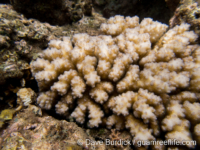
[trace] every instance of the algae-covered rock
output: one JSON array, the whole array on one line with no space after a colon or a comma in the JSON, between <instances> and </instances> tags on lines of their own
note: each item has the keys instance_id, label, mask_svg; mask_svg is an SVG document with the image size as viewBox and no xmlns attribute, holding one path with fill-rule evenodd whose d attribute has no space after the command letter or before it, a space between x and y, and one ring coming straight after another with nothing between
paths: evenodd
<instances>
[{"instance_id":1,"label":"algae-covered rock","mask_svg":"<svg viewBox=\"0 0 200 150\"><path fill-rule=\"evenodd\" d=\"M1 111L0 118L0 128L3 126L4 122L12 119L14 114L16 111L17 110L11 109L5 109Z\"/></svg>"},{"instance_id":2,"label":"algae-covered rock","mask_svg":"<svg viewBox=\"0 0 200 150\"><path fill-rule=\"evenodd\" d=\"M9 125L0 135L0 143L2 150L15 149L14 148L32 150L30 149L45 150L77 150L90 149L101 150L105 150L105 144L99 145L86 145L86 139L95 141L95 139L86 133L83 129L79 127L74 123L63 120L57 120L52 117L48 116L39 117L35 115L31 108L29 107L23 111L17 114L12 120Z\"/></svg>"},{"instance_id":3,"label":"algae-covered rock","mask_svg":"<svg viewBox=\"0 0 200 150\"><path fill-rule=\"evenodd\" d=\"M13 115L16 111L13 109L6 109L2 111L0 115L0 118L4 120L11 120L13 117Z\"/></svg>"},{"instance_id":4,"label":"algae-covered rock","mask_svg":"<svg viewBox=\"0 0 200 150\"><path fill-rule=\"evenodd\" d=\"M92 8L91 5L91 0L43 0L31 0L27 1L21 0L11 0L11 4L13 5L14 9L22 13L27 17L30 18L34 18L39 20L43 22L47 22L55 25L61 25L73 22L78 20L82 18L83 15L91 15Z\"/></svg>"},{"instance_id":5,"label":"algae-covered rock","mask_svg":"<svg viewBox=\"0 0 200 150\"><path fill-rule=\"evenodd\" d=\"M182 23L189 23L191 26L191 30L194 30L196 34L200 35L200 9L199 4L200 6L200 1L198 0L183 0L179 3L181 4L176 10L173 17L170 20L170 26L171 28Z\"/></svg>"},{"instance_id":6,"label":"algae-covered rock","mask_svg":"<svg viewBox=\"0 0 200 150\"><path fill-rule=\"evenodd\" d=\"M10 45L9 42L10 38L7 36L0 35L0 48L7 47L11 46Z\"/></svg>"},{"instance_id":7,"label":"algae-covered rock","mask_svg":"<svg viewBox=\"0 0 200 150\"><path fill-rule=\"evenodd\" d=\"M29 63L33 57L35 57L47 44L49 39L54 38L54 32L56 27L50 25L46 23L40 23L39 21L32 19L27 20L24 16L14 11L10 5L2 5L1 3L0 8L0 63L0 85L5 84L10 79L20 79L26 74L29 67Z\"/></svg>"}]
</instances>

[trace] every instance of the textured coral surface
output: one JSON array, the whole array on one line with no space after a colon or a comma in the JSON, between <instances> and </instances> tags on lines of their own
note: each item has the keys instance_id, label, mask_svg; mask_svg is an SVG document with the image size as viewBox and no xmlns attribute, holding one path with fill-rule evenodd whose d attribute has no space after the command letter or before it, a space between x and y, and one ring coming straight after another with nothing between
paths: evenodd
<instances>
[{"instance_id":1,"label":"textured coral surface","mask_svg":"<svg viewBox=\"0 0 200 150\"><path fill-rule=\"evenodd\" d=\"M110 18L107 22L101 25L101 30L107 35L91 36L87 34L75 34L72 38L64 36L62 40L51 40L47 49L43 51L41 57L31 63L31 70L33 75L37 81L40 93L37 99L37 104L44 109L55 109L58 114L68 117L74 117L76 121L82 124L87 122L87 125L92 128L106 124L107 128L115 128L119 130L126 128L129 129L134 141L158 140L159 135L165 132L165 139L175 139L179 141L189 140L193 139L191 133L194 129L194 125L200 122L200 106L198 102L200 86L200 70L199 61L200 47L194 43L198 36L193 31L189 31L190 24L182 24L167 31L168 26L148 18L143 19L140 23L138 16L132 17L115 16ZM196 146L192 143L185 146L191 148ZM197 138L198 136L197 131L199 127L195 127Z\"/></svg>"}]
</instances>

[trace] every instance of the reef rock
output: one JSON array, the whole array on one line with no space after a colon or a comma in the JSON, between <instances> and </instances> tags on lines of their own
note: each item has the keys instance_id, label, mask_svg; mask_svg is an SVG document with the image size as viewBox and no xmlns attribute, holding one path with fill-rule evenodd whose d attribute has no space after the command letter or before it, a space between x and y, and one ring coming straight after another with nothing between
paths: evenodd
<instances>
[{"instance_id":1,"label":"reef rock","mask_svg":"<svg viewBox=\"0 0 200 150\"><path fill-rule=\"evenodd\" d=\"M55 0L31 0L27 1L21 0L11 0L11 4L13 5L14 9L22 13L28 18L34 18L39 20L43 22L47 22L51 24L57 25L61 25L77 21L82 18L83 15L91 15L92 9L91 0Z\"/></svg>"},{"instance_id":2,"label":"reef rock","mask_svg":"<svg viewBox=\"0 0 200 150\"><path fill-rule=\"evenodd\" d=\"M86 143L86 139L90 141L96 141L92 137L85 133L85 131L72 122L68 122L64 120L59 121L49 116L38 117L33 111L32 107L29 106L28 108L23 110L23 112L18 113L9 124L11 124L7 128L1 131L0 142L1 148L2 150L13 149L26 149L49 150L73 150L92 149L94 148L98 150L105 150L105 144L91 146Z\"/></svg>"},{"instance_id":3,"label":"reef rock","mask_svg":"<svg viewBox=\"0 0 200 150\"><path fill-rule=\"evenodd\" d=\"M191 29L194 30L196 34L200 35L200 28L199 30L200 22L200 8L199 6L200 2L197 0L185 0L180 2L181 5L175 10L174 16L170 19L170 26L171 28L182 23L189 23L191 25Z\"/></svg>"}]
</instances>

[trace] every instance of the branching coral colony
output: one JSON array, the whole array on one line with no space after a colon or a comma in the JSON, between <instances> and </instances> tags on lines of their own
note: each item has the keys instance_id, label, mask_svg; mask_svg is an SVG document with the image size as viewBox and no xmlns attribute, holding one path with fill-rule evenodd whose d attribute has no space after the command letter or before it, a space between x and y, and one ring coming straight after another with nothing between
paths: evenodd
<instances>
[{"instance_id":1,"label":"branching coral colony","mask_svg":"<svg viewBox=\"0 0 200 150\"><path fill-rule=\"evenodd\" d=\"M192 31L188 31L190 26L189 24L182 24L171 29L166 32L168 26L146 17L139 25L139 17L124 17L118 15L109 19L106 24L101 24L101 30L107 35L91 36L87 34L75 34L72 39L64 36L62 41L58 40L51 40L47 49L43 53L42 57L31 63L31 67L32 73L37 81L40 91L37 101L38 105L45 109L51 109L54 105L57 113L62 115L71 116L75 118L77 122L84 123L87 113L89 118L88 127L98 127L106 119L107 128L115 128L119 130L126 128L129 129L134 141L156 140L160 133L164 131L166 139L175 139L179 141L188 140L193 140L191 131L194 131L197 141L200 141L200 104L198 100L200 88L200 47L194 43L198 36ZM194 144L190 143L186 146L194 149Z\"/></svg>"}]
</instances>

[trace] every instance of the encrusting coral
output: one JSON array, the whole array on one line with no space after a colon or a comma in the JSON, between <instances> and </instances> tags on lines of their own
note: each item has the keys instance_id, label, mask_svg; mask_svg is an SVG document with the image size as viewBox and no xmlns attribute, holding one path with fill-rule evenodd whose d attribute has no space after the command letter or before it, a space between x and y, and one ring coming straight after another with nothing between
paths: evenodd
<instances>
[{"instance_id":1,"label":"encrusting coral","mask_svg":"<svg viewBox=\"0 0 200 150\"><path fill-rule=\"evenodd\" d=\"M124 17L118 15L109 19L108 22L101 25L101 30L107 35L91 36L87 34L75 34L72 38L64 37L62 41L58 40L51 40L47 49L43 52L41 57L31 63L31 70L33 75L37 81L40 91L37 101L38 105L45 109L51 109L54 105L58 114L75 117L76 121L82 124L86 121L86 115L88 111L89 127L97 127L107 119L106 123L108 128L115 126L117 130L128 128L135 141L155 140L162 131L166 131L166 139L172 139L175 137L177 141L192 140L189 128L191 123L200 123L199 112L198 94L200 87L200 70L199 61L200 47L194 43L198 36L193 31L189 31L190 24L182 24L167 31L168 26L159 22L146 18L139 23L139 17ZM189 143L188 148L195 147Z\"/></svg>"}]
</instances>

